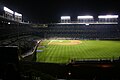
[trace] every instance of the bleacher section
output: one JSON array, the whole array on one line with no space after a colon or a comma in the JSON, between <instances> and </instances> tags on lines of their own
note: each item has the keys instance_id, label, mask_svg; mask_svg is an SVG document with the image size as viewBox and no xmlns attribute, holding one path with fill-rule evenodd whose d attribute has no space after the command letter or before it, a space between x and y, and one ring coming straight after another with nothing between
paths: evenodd
<instances>
[{"instance_id":1,"label":"bleacher section","mask_svg":"<svg viewBox=\"0 0 120 80\"><path fill-rule=\"evenodd\" d=\"M27 52L31 51L31 53L36 45L38 39L40 39L40 37L34 35L35 32L36 34L36 32L30 24L20 23L15 21L4 19L6 18L0 18L0 46L4 47L7 46L18 46L20 50L20 53L19 54L23 55L27 54Z\"/></svg>"},{"instance_id":2,"label":"bleacher section","mask_svg":"<svg viewBox=\"0 0 120 80\"><path fill-rule=\"evenodd\" d=\"M48 28L47 29L46 31L45 29L44 37L49 38L64 38L79 39L120 39L120 26L116 24L103 24L105 25L101 24L93 24L89 25L79 24L50 24Z\"/></svg>"}]
</instances>

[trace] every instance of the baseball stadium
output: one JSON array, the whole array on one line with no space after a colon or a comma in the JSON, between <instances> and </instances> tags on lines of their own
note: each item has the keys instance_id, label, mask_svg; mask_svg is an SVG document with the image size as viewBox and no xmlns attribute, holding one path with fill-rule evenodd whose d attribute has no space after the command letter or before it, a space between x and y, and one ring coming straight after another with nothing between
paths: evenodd
<instances>
[{"instance_id":1,"label":"baseball stadium","mask_svg":"<svg viewBox=\"0 0 120 80\"><path fill-rule=\"evenodd\" d=\"M71 16L61 16L60 18L60 22L56 23L40 24L36 24L24 22L22 22L22 14L13 11L6 7L2 6L1 5L0 20L0 73L0 80L8 80L8 78L18 80L18 76L20 80L119 80L120 78L120 71L119 73L120 67L120 32L119 15L116 14L112 15L98 15L96 21L93 16L89 15L83 15L77 16L76 21L72 21Z\"/></svg>"}]
</instances>

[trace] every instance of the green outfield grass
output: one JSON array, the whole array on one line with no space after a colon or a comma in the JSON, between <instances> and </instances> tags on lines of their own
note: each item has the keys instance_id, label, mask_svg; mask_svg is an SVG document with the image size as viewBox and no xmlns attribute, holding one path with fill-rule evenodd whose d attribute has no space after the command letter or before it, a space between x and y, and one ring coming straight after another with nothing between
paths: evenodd
<instances>
[{"instance_id":1,"label":"green outfield grass","mask_svg":"<svg viewBox=\"0 0 120 80\"><path fill-rule=\"evenodd\" d=\"M42 50L42 52L38 52L37 55L37 62L41 62L56 63L66 63L70 61L72 59L78 60L87 59L110 59L114 58L115 59L119 58L120 54L120 41L112 41L96 40L80 40L81 43L73 45L66 45L67 43L69 44L70 42L70 40L46 40L42 41L38 48L38 50ZM63 45L57 44L53 44L57 42L59 43L63 43Z\"/></svg>"}]
</instances>

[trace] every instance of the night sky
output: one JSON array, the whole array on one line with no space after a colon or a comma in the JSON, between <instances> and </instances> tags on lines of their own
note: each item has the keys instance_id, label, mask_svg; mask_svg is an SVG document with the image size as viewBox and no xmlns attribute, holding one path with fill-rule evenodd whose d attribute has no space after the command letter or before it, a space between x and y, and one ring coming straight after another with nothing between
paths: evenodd
<instances>
[{"instance_id":1,"label":"night sky","mask_svg":"<svg viewBox=\"0 0 120 80\"><path fill-rule=\"evenodd\" d=\"M34 22L39 23L45 23L58 22L60 20L60 16L71 16L72 18L72 20L76 20L76 17L79 15L92 15L96 17L101 14L120 14L120 1L118 0L2 0L0 3L1 3L7 7L13 10L22 14L23 14L23 19L26 21Z\"/></svg>"}]
</instances>

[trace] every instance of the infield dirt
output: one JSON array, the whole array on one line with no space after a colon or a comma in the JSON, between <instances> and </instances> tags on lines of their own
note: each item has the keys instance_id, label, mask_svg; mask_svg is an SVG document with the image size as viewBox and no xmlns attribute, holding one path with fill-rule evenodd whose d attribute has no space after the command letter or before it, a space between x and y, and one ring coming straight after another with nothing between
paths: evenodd
<instances>
[{"instance_id":1,"label":"infield dirt","mask_svg":"<svg viewBox=\"0 0 120 80\"><path fill-rule=\"evenodd\" d=\"M69 42L65 42L61 40L59 41L51 41L47 44L50 45L75 45L83 43L81 42L83 41L77 40L69 40Z\"/></svg>"}]
</instances>

